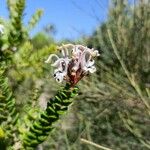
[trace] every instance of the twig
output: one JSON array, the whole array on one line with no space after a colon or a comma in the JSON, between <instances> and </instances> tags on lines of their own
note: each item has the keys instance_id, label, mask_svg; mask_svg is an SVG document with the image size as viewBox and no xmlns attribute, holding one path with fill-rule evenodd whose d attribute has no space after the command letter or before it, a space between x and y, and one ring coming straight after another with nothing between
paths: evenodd
<instances>
[{"instance_id":1,"label":"twig","mask_svg":"<svg viewBox=\"0 0 150 150\"><path fill-rule=\"evenodd\" d=\"M92 142L85 139L81 138L81 141L84 143L89 144L101 149L106 150L112 150L112 149L102 146L98 144Z\"/></svg>"},{"instance_id":2,"label":"twig","mask_svg":"<svg viewBox=\"0 0 150 150\"><path fill-rule=\"evenodd\" d=\"M121 65L126 75L132 86L133 86L137 93L140 97L143 102L147 108L147 111L150 116L150 106L149 104L145 99L139 86L136 82L132 75L130 75L130 73L127 68L119 53L115 44L113 40L112 35L110 29L107 30L110 41L115 54Z\"/></svg>"}]
</instances>

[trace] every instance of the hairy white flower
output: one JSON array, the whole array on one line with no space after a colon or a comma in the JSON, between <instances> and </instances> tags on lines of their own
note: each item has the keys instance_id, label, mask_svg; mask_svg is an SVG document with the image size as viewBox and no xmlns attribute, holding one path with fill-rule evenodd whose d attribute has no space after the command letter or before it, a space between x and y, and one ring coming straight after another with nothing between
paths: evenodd
<instances>
[{"instance_id":1,"label":"hairy white flower","mask_svg":"<svg viewBox=\"0 0 150 150\"><path fill-rule=\"evenodd\" d=\"M81 45L77 45L67 44L68 45L64 45L58 48L60 51L62 56L60 58L59 56L55 54L51 54L47 60L44 62L49 63L51 63L55 57L54 63L50 64L55 68L54 71L54 78L57 80L55 81L61 82L64 80L71 83L73 85L74 85L83 77L89 73L94 73L96 70L94 58L98 56L99 56L99 52L97 50L91 49Z\"/></svg>"},{"instance_id":2,"label":"hairy white flower","mask_svg":"<svg viewBox=\"0 0 150 150\"><path fill-rule=\"evenodd\" d=\"M1 23L0 26L0 34L4 34L4 27Z\"/></svg>"}]
</instances>

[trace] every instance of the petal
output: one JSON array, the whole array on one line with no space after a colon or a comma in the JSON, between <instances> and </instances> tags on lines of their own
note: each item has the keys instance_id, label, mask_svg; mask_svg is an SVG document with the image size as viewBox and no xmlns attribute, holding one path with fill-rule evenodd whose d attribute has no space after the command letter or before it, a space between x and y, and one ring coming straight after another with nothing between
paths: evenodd
<instances>
[{"instance_id":1,"label":"petal","mask_svg":"<svg viewBox=\"0 0 150 150\"><path fill-rule=\"evenodd\" d=\"M83 70L84 72L88 72L92 73L96 72L96 67L94 66L89 66L91 67L84 66Z\"/></svg>"},{"instance_id":2,"label":"petal","mask_svg":"<svg viewBox=\"0 0 150 150\"><path fill-rule=\"evenodd\" d=\"M81 56L80 60L81 68L85 68L83 67L87 66L87 62L89 62L91 58L91 56L89 52L90 51L84 51Z\"/></svg>"},{"instance_id":3,"label":"petal","mask_svg":"<svg viewBox=\"0 0 150 150\"><path fill-rule=\"evenodd\" d=\"M56 71L58 72L54 73L54 78L55 78L57 82L62 82L64 77L62 73L60 71Z\"/></svg>"},{"instance_id":4,"label":"petal","mask_svg":"<svg viewBox=\"0 0 150 150\"><path fill-rule=\"evenodd\" d=\"M65 50L63 49L61 49L62 56L65 57L66 55L65 54Z\"/></svg>"},{"instance_id":5,"label":"petal","mask_svg":"<svg viewBox=\"0 0 150 150\"><path fill-rule=\"evenodd\" d=\"M96 72L96 68L97 67L93 66L89 68L88 67L88 71L91 73L92 73Z\"/></svg>"},{"instance_id":6,"label":"petal","mask_svg":"<svg viewBox=\"0 0 150 150\"><path fill-rule=\"evenodd\" d=\"M57 82L61 83L63 80L63 76L60 75L55 78Z\"/></svg>"},{"instance_id":7,"label":"petal","mask_svg":"<svg viewBox=\"0 0 150 150\"><path fill-rule=\"evenodd\" d=\"M62 49L64 52L64 57L68 57L69 56L69 52L67 48L66 48L64 44L62 44L63 49Z\"/></svg>"},{"instance_id":8,"label":"petal","mask_svg":"<svg viewBox=\"0 0 150 150\"><path fill-rule=\"evenodd\" d=\"M60 65L61 66L63 71L67 71L68 69L68 65L70 60L66 58L65 60L64 58Z\"/></svg>"},{"instance_id":9,"label":"petal","mask_svg":"<svg viewBox=\"0 0 150 150\"><path fill-rule=\"evenodd\" d=\"M73 71L77 71L78 70L80 66L80 62L81 62L79 58L76 58L76 60L75 58L73 62L74 64L72 68Z\"/></svg>"},{"instance_id":10,"label":"petal","mask_svg":"<svg viewBox=\"0 0 150 150\"><path fill-rule=\"evenodd\" d=\"M90 67L94 65L95 61L93 60L89 60L86 64L87 67Z\"/></svg>"},{"instance_id":11,"label":"petal","mask_svg":"<svg viewBox=\"0 0 150 150\"><path fill-rule=\"evenodd\" d=\"M63 81L65 76L67 75L67 72L63 71L65 72L60 71L57 69L56 69L54 74L54 78L55 78L57 82L62 82Z\"/></svg>"},{"instance_id":12,"label":"petal","mask_svg":"<svg viewBox=\"0 0 150 150\"><path fill-rule=\"evenodd\" d=\"M52 64L51 65L51 66L56 67L60 66L60 65L63 60L64 59L60 58L57 60Z\"/></svg>"},{"instance_id":13,"label":"petal","mask_svg":"<svg viewBox=\"0 0 150 150\"><path fill-rule=\"evenodd\" d=\"M100 56L99 51L98 50L94 50L94 52L92 54L93 57Z\"/></svg>"},{"instance_id":14,"label":"petal","mask_svg":"<svg viewBox=\"0 0 150 150\"><path fill-rule=\"evenodd\" d=\"M94 50L93 48L91 49L87 48L86 51L88 51L91 55L93 57L99 56L100 55L98 50Z\"/></svg>"},{"instance_id":15,"label":"petal","mask_svg":"<svg viewBox=\"0 0 150 150\"><path fill-rule=\"evenodd\" d=\"M91 58L91 54L89 52L85 52L85 57L84 55L85 59L85 62L89 62Z\"/></svg>"},{"instance_id":16,"label":"petal","mask_svg":"<svg viewBox=\"0 0 150 150\"><path fill-rule=\"evenodd\" d=\"M82 51L81 49L81 45L75 45L73 49L72 50L72 54L76 56L79 56Z\"/></svg>"},{"instance_id":17,"label":"petal","mask_svg":"<svg viewBox=\"0 0 150 150\"><path fill-rule=\"evenodd\" d=\"M54 72L56 73L57 71L61 72L66 76L68 69L69 59L65 58L67 59L62 58L58 60L53 64L52 65L52 66L57 68L57 70L56 68Z\"/></svg>"}]
</instances>

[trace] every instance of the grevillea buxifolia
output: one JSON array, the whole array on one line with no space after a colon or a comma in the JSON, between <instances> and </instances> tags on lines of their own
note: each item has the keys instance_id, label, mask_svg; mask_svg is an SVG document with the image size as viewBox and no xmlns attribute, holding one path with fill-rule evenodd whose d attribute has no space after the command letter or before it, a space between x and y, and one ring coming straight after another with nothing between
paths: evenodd
<instances>
[{"instance_id":1,"label":"grevillea buxifolia","mask_svg":"<svg viewBox=\"0 0 150 150\"><path fill-rule=\"evenodd\" d=\"M56 58L55 62L51 65L56 68L54 71L54 77L56 81L61 82L66 81L66 86L62 89L58 91L54 98L51 98L47 104L47 107L45 111L41 114L39 119L33 123L29 130L24 136L23 141L23 145L25 149L34 149L38 144L42 143L53 129L53 123L57 121L63 113L67 111L68 107L72 102L73 101L73 97L78 94L78 88L76 87L75 86L81 78L90 73L92 73L96 71L94 64L95 63L93 58L94 58L99 55L98 51L93 49L90 49L81 45L76 45L69 44L58 47L62 55L62 57L60 57L55 54L50 55L46 62L47 63L51 62L54 57Z\"/></svg>"}]
</instances>

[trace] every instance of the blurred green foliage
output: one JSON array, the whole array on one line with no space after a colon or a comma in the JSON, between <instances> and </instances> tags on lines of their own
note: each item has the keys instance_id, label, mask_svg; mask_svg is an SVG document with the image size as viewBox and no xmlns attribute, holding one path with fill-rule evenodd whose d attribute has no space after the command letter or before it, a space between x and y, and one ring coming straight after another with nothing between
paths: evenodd
<instances>
[{"instance_id":1,"label":"blurred green foliage","mask_svg":"<svg viewBox=\"0 0 150 150\"><path fill-rule=\"evenodd\" d=\"M95 48L100 49L101 53L101 57L97 65L100 69L98 71L97 79L95 83L98 83L97 86L92 86L91 90L99 92L99 94L95 93L93 98L100 100L96 103L100 103L99 110L104 115L100 115L99 122L99 132L101 136L95 139L95 136L93 136L93 140L99 143L105 143L107 147L109 145L113 149L150 149L150 130L149 126L150 116L150 99L149 94L150 90L149 86L150 80L150 52L149 48L150 34L150 18L149 14L150 10L150 3L147 1L140 1L140 0L133 5L129 5L127 1L114 0L110 7L109 13L108 20L101 25L93 34L93 36L84 38L84 43L91 47Z\"/></svg>"}]
</instances>

